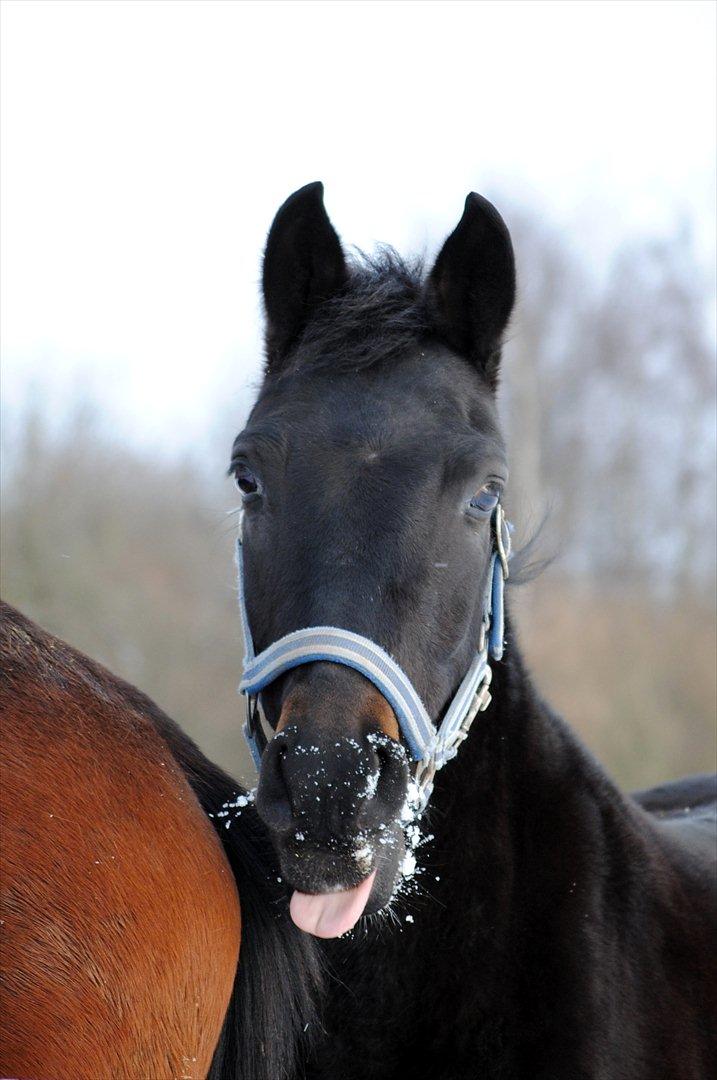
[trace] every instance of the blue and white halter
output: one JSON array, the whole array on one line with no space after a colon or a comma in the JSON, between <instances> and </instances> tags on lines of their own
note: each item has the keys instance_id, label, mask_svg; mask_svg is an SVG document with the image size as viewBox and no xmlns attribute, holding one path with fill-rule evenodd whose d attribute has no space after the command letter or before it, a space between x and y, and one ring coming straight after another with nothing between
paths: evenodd
<instances>
[{"instance_id":1,"label":"blue and white halter","mask_svg":"<svg viewBox=\"0 0 717 1080\"><path fill-rule=\"evenodd\" d=\"M247 697L247 717L244 734L258 770L266 742L258 710L258 695L278 677L294 667L318 661L327 661L348 666L358 671L373 683L393 708L412 758L417 764L415 778L419 791L419 813L425 808L432 792L434 773L455 756L477 713L486 709L492 699L489 690L492 674L489 659L500 660L503 654L504 634L504 583L507 578L510 553L510 529L499 503L492 518L493 551L483 599L483 613L477 652L437 728L408 677L388 653L371 640L348 630L327 626L308 627L286 634L256 656L246 608L241 529L237 547L238 590L245 649L243 673L238 690Z\"/></svg>"}]
</instances>

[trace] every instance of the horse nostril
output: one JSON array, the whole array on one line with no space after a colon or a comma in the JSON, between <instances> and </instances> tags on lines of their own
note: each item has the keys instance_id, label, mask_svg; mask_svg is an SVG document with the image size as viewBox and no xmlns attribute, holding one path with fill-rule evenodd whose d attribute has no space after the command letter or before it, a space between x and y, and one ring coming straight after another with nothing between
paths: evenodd
<instances>
[{"instance_id":1,"label":"horse nostril","mask_svg":"<svg viewBox=\"0 0 717 1080\"><path fill-rule=\"evenodd\" d=\"M286 780L284 762L288 751L282 741L274 739L269 744L263 756L256 798L256 808L259 815L268 827L277 831L285 831L291 826L293 809L289 790Z\"/></svg>"},{"instance_id":2,"label":"horse nostril","mask_svg":"<svg viewBox=\"0 0 717 1080\"><path fill-rule=\"evenodd\" d=\"M387 813L391 815L399 812L405 797L406 786L408 779L408 769L405 756L399 745L385 736L371 740L376 770L367 777L367 782L363 797L364 801L359 814L359 824L364 827L369 827L384 823Z\"/></svg>"}]
</instances>

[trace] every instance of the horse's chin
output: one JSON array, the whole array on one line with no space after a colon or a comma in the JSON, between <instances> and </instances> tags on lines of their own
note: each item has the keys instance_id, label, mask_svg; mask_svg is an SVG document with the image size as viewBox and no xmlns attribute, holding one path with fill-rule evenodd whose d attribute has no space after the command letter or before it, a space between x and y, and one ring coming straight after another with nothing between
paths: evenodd
<instances>
[{"instance_id":1,"label":"horse's chin","mask_svg":"<svg viewBox=\"0 0 717 1080\"><path fill-rule=\"evenodd\" d=\"M375 914L385 908L393 898L399 873L398 864L393 868L381 867L377 873L373 888L363 914L364 916Z\"/></svg>"},{"instance_id":2,"label":"horse's chin","mask_svg":"<svg viewBox=\"0 0 717 1080\"><path fill-rule=\"evenodd\" d=\"M285 870L284 881L293 890L290 903L290 915L298 928L315 936L325 938L338 937L354 928L362 917L377 913L389 903L394 893L404 849L403 834L399 831L390 846L380 847L374 856L370 867L365 867L362 875L326 874L324 857L317 858L315 867L311 865L314 860L309 859L299 875L295 865ZM286 859L281 859L283 870ZM335 865L335 852L331 862Z\"/></svg>"},{"instance_id":3,"label":"horse's chin","mask_svg":"<svg viewBox=\"0 0 717 1080\"><path fill-rule=\"evenodd\" d=\"M373 871L357 885L345 890L340 889L322 893L311 894L294 892L290 904L290 913L293 921L298 928L317 937L326 938L336 938L351 930L365 912L377 873Z\"/></svg>"}]
</instances>

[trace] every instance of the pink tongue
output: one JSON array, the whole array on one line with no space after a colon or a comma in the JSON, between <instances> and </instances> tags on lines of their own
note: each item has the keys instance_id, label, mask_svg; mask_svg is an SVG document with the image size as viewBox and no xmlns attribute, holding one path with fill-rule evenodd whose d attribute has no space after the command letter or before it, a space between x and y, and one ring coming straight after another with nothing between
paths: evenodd
<instances>
[{"instance_id":1,"label":"pink tongue","mask_svg":"<svg viewBox=\"0 0 717 1080\"><path fill-rule=\"evenodd\" d=\"M317 895L294 892L290 904L290 912L292 919L299 929L318 937L325 938L337 937L351 929L362 914L369 898L376 874L375 870L356 887L343 891Z\"/></svg>"}]
</instances>

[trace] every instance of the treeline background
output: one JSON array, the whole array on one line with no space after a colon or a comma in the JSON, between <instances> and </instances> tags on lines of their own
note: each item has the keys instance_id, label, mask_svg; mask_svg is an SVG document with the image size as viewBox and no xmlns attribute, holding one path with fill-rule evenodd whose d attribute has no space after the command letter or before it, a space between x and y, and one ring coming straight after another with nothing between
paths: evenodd
<instances>
[{"instance_id":1,"label":"treeline background","mask_svg":"<svg viewBox=\"0 0 717 1080\"><path fill-rule=\"evenodd\" d=\"M531 216L507 210L519 258L521 295L505 354L502 403L511 455L510 511L521 543L545 517L538 553L554 560L535 582L511 594L521 640L538 685L624 786L638 787L689 771L715 768L715 345L711 283L700 266L689 224L678 225L671 239L630 241L599 279L581 257L578 247ZM7 409L3 433L2 589L4 599L147 692L191 733L211 757L250 783L254 776L241 739L242 705L236 693L242 650L236 601L233 558L238 498L224 475L232 439L247 413L248 397L235 410L225 404L240 397L237 384L226 388L206 443L162 455L116 434L101 400L78 388L73 405L60 410L44 391L41 370L24 403Z\"/></svg>"}]
</instances>

